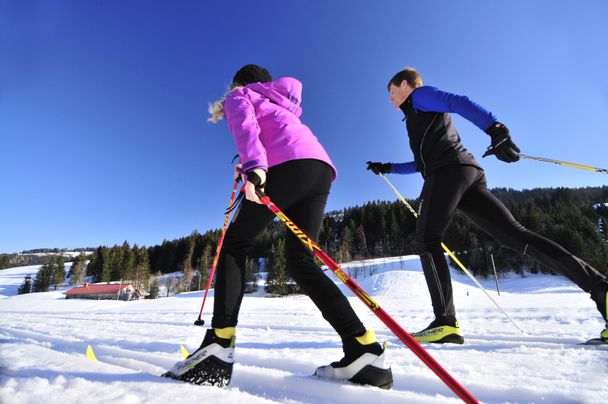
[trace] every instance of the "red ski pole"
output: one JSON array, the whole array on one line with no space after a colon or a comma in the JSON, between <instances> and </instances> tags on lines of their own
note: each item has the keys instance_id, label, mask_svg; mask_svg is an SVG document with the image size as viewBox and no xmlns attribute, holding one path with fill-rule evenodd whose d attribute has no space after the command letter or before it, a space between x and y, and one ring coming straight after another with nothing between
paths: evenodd
<instances>
[{"instance_id":1,"label":"red ski pole","mask_svg":"<svg viewBox=\"0 0 608 404\"><path fill-rule=\"evenodd\" d=\"M295 224L271 201L269 197L259 190L257 190L258 195L262 203L278 217L299 239L306 246L348 287L408 348L420 359L460 398L467 403L478 403L478 401L455 379L408 333L386 312L346 273L342 270L338 264Z\"/></svg>"},{"instance_id":2,"label":"red ski pole","mask_svg":"<svg viewBox=\"0 0 608 404\"><path fill-rule=\"evenodd\" d=\"M218 261L227 227L232 210L230 209L233 204L237 190L239 181L239 177L236 177L234 185L232 191L229 204L226 213L222 231L219 239L214 260L212 264L205 292L203 301L199 312L198 319L194 323L194 325L200 326L204 325L204 321L201 317L210 286L211 285L216 266Z\"/></svg>"}]
</instances>

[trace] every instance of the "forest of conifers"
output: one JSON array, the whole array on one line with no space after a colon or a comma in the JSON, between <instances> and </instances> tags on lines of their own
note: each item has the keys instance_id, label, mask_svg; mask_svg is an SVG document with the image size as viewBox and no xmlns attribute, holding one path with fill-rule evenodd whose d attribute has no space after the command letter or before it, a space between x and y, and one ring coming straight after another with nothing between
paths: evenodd
<instances>
[{"instance_id":1,"label":"forest of conifers","mask_svg":"<svg viewBox=\"0 0 608 404\"><path fill-rule=\"evenodd\" d=\"M608 186L573 189L565 188L550 189L544 188L520 191L499 188L491 191L506 204L518 221L527 228L555 241L602 272L608 275L608 239L606 227L608 223ZM414 240L415 218L401 202L373 201L364 205L326 213L317 243L338 262L380 257L415 254ZM90 258L87 273L100 281L139 278L152 274L162 274L183 271L186 279L191 280L199 269L205 277L212 262L220 230L211 230L201 234L196 231L189 236L150 247L130 247L128 243L112 247L99 247ZM490 254L498 272L548 272L551 268L544 268L531 258L500 246L462 214L457 213L447 231L444 242L474 274L483 277L493 273ZM274 268L283 270L284 260L278 256L282 254L286 230L281 222L275 221L259 235L251 252L252 259L248 264L248 271L255 272L259 262L269 263L264 267L270 274ZM199 279L191 284L183 285L182 290L195 288L202 283ZM418 201L410 201L415 208Z\"/></svg>"}]
</instances>

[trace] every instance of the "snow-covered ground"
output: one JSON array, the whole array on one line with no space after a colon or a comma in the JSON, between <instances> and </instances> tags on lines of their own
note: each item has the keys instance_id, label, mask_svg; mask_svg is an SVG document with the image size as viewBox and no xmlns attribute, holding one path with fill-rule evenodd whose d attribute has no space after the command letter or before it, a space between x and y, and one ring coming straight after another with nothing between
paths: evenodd
<instances>
[{"instance_id":1,"label":"snow-covered ground","mask_svg":"<svg viewBox=\"0 0 608 404\"><path fill-rule=\"evenodd\" d=\"M274 402L289 403L438 403L459 402L455 395L354 296L350 301L367 326L375 329L379 339L388 341L395 386L391 391L321 380L311 376L317 366L342 358L340 340L305 296L270 298L259 292L244 298L237 334L236 361L231 385L224 389L191 385L157 377L180 358L179 343L192 352L200 344L205 328L193 326L202 300L202 292L189 293L163 299L128 302L112 301L65 300L60 291L16 296L16 290L26 274L35 272L36 266L0 270L0 403L167 403L171 402L252 403ZM466 276L453 273L458 318L465 337L465 345L425 345L431 355L480 401L495 403L604 403L608 402L608 346L586 347L577 344L598 334L603 325L592 301L565 278L546 275L511 276L501 280L501 295L497 296L493 279L481 282L526 333L522 334ZM343 265L352 272L359 268L357 281L384 309L409 332L424 328L431 319L431 307L419 260L414 256ZM90 343L99 361L87 360L85 350ZM210 323L213 294L202 317Z\"/></svg>"}]
</instances>

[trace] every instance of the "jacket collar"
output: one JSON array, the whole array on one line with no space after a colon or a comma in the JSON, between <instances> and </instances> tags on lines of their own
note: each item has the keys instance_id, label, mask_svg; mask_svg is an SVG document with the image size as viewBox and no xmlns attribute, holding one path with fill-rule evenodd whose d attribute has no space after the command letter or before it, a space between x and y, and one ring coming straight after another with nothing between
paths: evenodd
<instances>
[{"instance_id":1,"label":"jacket collar","mask_svg":"<svg viewBox=\"0 0 608 404\"><path fill-rule=\"evenodd\" d=\"M399 106L399 110L400 108L404 114L404 118L401 120L404 121L407 119L407 113L409 105L412 101L412 95L410 94L406 100Z\"/></svg>"}]
</instances>

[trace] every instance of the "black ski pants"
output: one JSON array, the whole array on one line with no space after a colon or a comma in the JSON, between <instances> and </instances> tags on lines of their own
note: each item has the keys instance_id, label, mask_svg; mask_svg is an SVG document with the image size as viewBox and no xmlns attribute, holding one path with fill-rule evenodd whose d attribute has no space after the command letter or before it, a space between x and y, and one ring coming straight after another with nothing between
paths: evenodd
<instances>
[{"instance_id":1,"label":"black ski pants","mask_svg":"<svg viewBox=\"0 0 608 404\"><path fill-rule=\"evenodd\" d=\"M245 259L252 249L254 238L276 217L267 207L244 199L227 231L216 271L217 272L212 327L219 328L236 326L245 288ZM333 171L330 166L319 160L306 159L289 161L268 169L265 192L276 205L303 231L316 242L318 237L325 207L333 177ZM344 295L332 280L328 278L314 260L314 254L291 231L287 231L285 243L287 269L292 277L319 309L324 317L344 340L365 333L365 329Z\"/></svg>"},{"instance_id":2,"label":"black ski pants","mask_svg":"<svg viewBox=\"0 0 608 404\"><path fill-rule=\"evenodd\" d=\"M556 243L529 230L520 224L497 198L489 192L483 170L473 166L455 165L440 168L426 178L421 193L422 204L416 231L416 242L430 294L435 316L455 316L455 311L450 274L441 243L445 232L457 208L461 211L480 227L504 246L532 257L554 271L567 277L585 291L589 293L593 286L601 282L605 277L588 264Z\"/></svg>"}]
</instances>

